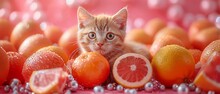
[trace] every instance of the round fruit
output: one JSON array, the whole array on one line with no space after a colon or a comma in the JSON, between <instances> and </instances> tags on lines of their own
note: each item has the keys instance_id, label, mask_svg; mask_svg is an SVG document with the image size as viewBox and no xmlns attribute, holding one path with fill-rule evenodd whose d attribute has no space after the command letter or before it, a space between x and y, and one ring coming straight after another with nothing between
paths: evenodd
<instances>
[{"instance_id":1,"label":"round fruit","mask_svg":"<svg viewBox=\"0 0 220 94\"><path fill-rule=\"evenodd\" d=\"M56 68L52 69L49 69L36 71L35 70L31 76L30 80L29 84L30 82L30 87L33 92L39 94L44 94L59 93L63 93L63 89L64 89L66 83L66 79L68 75L66 72L64 72L62 68Z\"/></svg>"},{"instance_id":2,"label":"round fruit","mask_svg":"<svg viewBox=\"0 0 220 94\"><path fill-rule=\"evenodd\" d=\"M50 26L46 27L46 29L44 31L45 36L53 43L58 43L59 40L63 33L58 27L54 26Z\"/></svg>"},{"instance_id":3,"label":"round fruit","mask_svg":"<svg viewBox=\"0 0 220 94\"><path fill-rule=\"evenodd\" d=\"M13 44L10 42L6 40L0 40L0 46L7 52L11 51L16 52L17 51Z\"/></svg>"},{"instance_id":4,"label":"round fruit","mask_svg":"<svg viewBox=\"0 0 220 94\"><path fill-rule=\"evenodd\" d=\"M206 19L201 19L203 20L194 21L191 25L189 29L189 40L192 41L194 40L195 35L197 35L197 33L204 29L209 27L213 27L214 25L215 24Z\"/></svg>"},{"instance_id":5,"label":"round fruit","mask_svg":"<svg viewBox=\"0 0 220 94\"><path fill-rule=\"evenodd\" d=\"M154 39L161 38L164 36L169 35L170 35L177 38L182 41L182 42L184 45L184 47L189 48L191 48L191 44L190 44L187 33L181 28L177 27L166 27L162 29L155 35Z\"/></svg>"},{"instance_id":6,"label":"round fruit","mask_svg":"<svg viewBox=\"0 0 220 94\"><path fill-rule=\"evenodd\" d=\"M207 46L206 47L203 51L200 58L200 63L201 61L202 65L206 63L211 54L215 51L220 51L220 40L216 40L212 42Z\"/></svg>"},{"instance_id":7,"label":"round fruit","mask_svg":"<svg viewBox=\"0 0 220 94\"><path fill-rule=\"evenodd\" d=\"M199 32L194 36L194 40L191 41L191 45L192 44L194 48L202 50L209 44L213 41L219 39L220 39L220 30L216 27L211 27L204 29Z\"/></svg>"},{"instance_id":8,"label":"round fruit","mask_svg":"<svg viewBox=\"0 0 220 94\"><path fill-rule=\"evenodd\" d=\"M52 45L52 44L44 35L40 34L34 34L36 35L32 35L25 39L21 45L20 46L18 52L26 57L28 57L41 48Z\"/></svg>"},{"instance_id":9,"label":"round fruit","mask_svg":"<svg viewBox=\"0 0 220 94\"><path fill-rule=\"evenodd\" d=\"M17 24L13 30L11 34L10 39L11 43L14 44L15 47L18 48L19 48L19 47L24 40L31 35L38 34L42 34L43 32L41 29L39 24L33 21L29 21L31 20L27 21L24 21Z\"/></svg>"},{"instance_id":10,"label":"round fruit","mask_svg":"<svg viewBox=\"0 0 220 94\"><path fill-rule=\"evenodd\" d=\"M218 51L212 53L212 54L209 58L206 64L202 66L202 68L198 75L196 77L194 81L195 85L203 90L207 91L212 90L210 91L220 92L220 78L219 80L220 74L220 52L216 52Z\"/></svg>"},{"instance_id":11,"label":"round fruit","mask_svg":"<svg viewBox=\"0 0 220 94\"><path fill-rule=\"evenodd\" d=\"M152 41L153 37L152 39L148 34L145 33L144 29L134 29L130 31L126 34L125 41L133 41L147 45L147 44L151 44L153 40Z\"/></svg>"},{"instance_id":12,"label":"round fruit","mask_svg":"<svg viewBox=\"0 0 220 94\"><path fill-rule=\"evenodd\" d=\"M77 53L75 57L77 57L79 53L79 50L77 42L77 27L72 27L70 28L66 31L64 32L62 36L61 36L59 40L58 45L64 49L68 55L72 55L70 54L74 51L78 52Z\"/></svg>"},{"instance_id":13,"label":"round fruit","mask_svg":"<svg viewBox=\"0 0 220 94\"><path fill-rule=\"evenodd\" d=\"M61 56L65 63L67 62L69 57L68 56L66 52L60 47L56 46L46 46L48 47L44 47L38 50L37 52L40 51L50 51L54 52L60 56L60 58Z\"/></svg>"},{"instance_id":14,"label":"round fruit","mask_svg":"<svg viewBox=\"0 0 220 94\"><path fill-rule=\"evenodd\" d=\"M22 69L25 61L26 59L24 56L16 52L7 52L7 53L9 60L10 66L9 73L7 79L8 82L11 82L12 79L16 78L20 80L22 82L24 82L24 79L21 73L22 73Z\"/></svg>"},{"instance_id":15,"label":"round fruit","mask_svg":"<svg viewBox=\"0 0 220 94\"><path fill-rule=\"evenodd\" d=\"M152 66L155 76L156 79L163 84L168 87L170 87L174 84L179 84L183 82L184 80L189 78L193 75L195 67L195 64L193 56L189 53L187 49L178 45L168 45L163 47L156 53L157 54L153 57L152 62Z\"/></svg>"},{"instance_id":16,"label":"round fruit","mask_svg":"<svg viewBox=\"0 0 220 94\"><path fill-rule=\"evenodd\" d=\"M166 23L162 20L157 18L155 19L153 19L148 22L145 27L145 32L150 36L152 37L150 38L154 38L155 34L160 30L165 27L166 27Z\"/></svg>"},{"instance_id":17,"label":"round fruit","mask_svg":"<svg viewBox=\"0 0 220 94\"><path fill-rule=\"evenodd\" d=\"M10 66L9 62L8 57L5 51L1 46L0 49L0 85L4 84L2 83L6 81L9 71Z\"/></svg>"},{"instance_id":18,"label":"round fruit","mask_svg":"<svg viewBox=\"0 0 220 94\"><path fill-rule=\"evenodd\" d=\"M150 63L148 59L142 55L133 53L128 53L123 55L119 57L118 57L113 65L113 70L112 68L114 79L115 77L116 82L127 88L138 88L142 87L151 79L152 75L152 68Z\"/></svg>"},{"instance_id":19,"label":"round fruit","mask_svg":"<svg viewBox=\"0 0 220 94\"><path fill-rule=\"evenodd\" d=\"M9 40L10 39L10 35L12 31L13 27L11 23L7 20L2 18L0 18L0 40Z\"/></svg>"},{"instance_id":20,"label":"round fruit","mask_svg":"<svg viewBox=\"0 0 220 94\"><path fill-rule=\"evenodd\" d=\"M108 62L105 57L100 54L97 52L87 52L79 55L75 60L72 65L72 74L76 81L81 85L85 87L87 87L91 88L97 85L99 85L106 81L109 75L110 71L110 66Z\"/></svg>"},{"instance_id":21,"label":"round fruit","mask_svg":"<svg viewBox=\"0 0 220 94\"><path fill-rule=\"evenodd\" d=\"M164 35L164 36L160 38L156 38L152 44L150 50L151 55L153 56L157 53L159 49L167 45L176 44L177 45L184 46L184 45L181 40L180 40L177 38L170 35Z\"/></svg>"},{"instance_id":22,"label":"round fruit","mask_svg":"<svg viewBox=\"0 0 220 94\"><path fill-rule=\"evenodd\" d=\"M29 57L27 58L25 62L22 70L22 74L26 82L29 82L29 79L33 71L35 71L43 69L48 69L53 68L62 67L64 66L64 62L62 58L60 56L53 52L49 51L39 51L41 52L37 52L33 54Z\"/></svg>"}]
</instances>

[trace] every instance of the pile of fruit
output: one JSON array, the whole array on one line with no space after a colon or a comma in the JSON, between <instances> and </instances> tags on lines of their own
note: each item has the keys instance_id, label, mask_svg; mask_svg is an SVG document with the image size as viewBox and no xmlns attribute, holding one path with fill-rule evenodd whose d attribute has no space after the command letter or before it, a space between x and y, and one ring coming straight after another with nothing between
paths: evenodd
<instances>
[{"instance_id":1,"label":"pile of fruit","mask_svg":"<svg viewBox=\"0 0 220 94\"><path fill-rule=\"evenodd\" d=\"M215 24L205 19L196 21L192 23L188 31L185 31L183 28L175 26L168 26L165 22L160 19L153 19L148 22L144 28L134 29L128 32L125 41L133 41L144 44L148 49L153 59L148 59L144 56L134 53L127 53L117 58L112 68L111 69L109 63L104 56L96 52L80 53L77 44L77 27L72 27L63 33L58 26L49 25L45 28L41 28L39 23L31 20L23 21L13 26L11 22L5 19L0 19L0 89L0 93L27 94L34 92L47 94L52 93L63 93L68 94L91 90L95 93L103 93L108 92L132 94L136 94L137 92L150 93L158 93L168 91L172 93L187 93L191 92L202 93L210 93L208 94L220 93L220 30L215 25ZM114 79L114 84L110 81Z\"/></svg>"}]
</instances>

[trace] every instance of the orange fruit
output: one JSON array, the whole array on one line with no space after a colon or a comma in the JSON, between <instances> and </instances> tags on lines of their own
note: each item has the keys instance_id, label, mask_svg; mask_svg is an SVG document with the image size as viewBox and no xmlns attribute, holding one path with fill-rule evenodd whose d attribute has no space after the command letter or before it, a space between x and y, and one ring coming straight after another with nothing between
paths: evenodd
<instances>
[{"instance_id":1,"label":"orange fruit","mask_svg":"<svg viewBox=\"0 0 220 94\"><path fill-rule=\"evenodd\" d=\"M12 31L13 27L12 23L9 21L5 19L1 18L0 19L0 40L9 40L10 39L10 35Z\"/></svg>"},{"instance_id":2,"label":"orange fruit","mask_svg":"<svg viewBox=\"0 0 220 94\"><path fill-rule=\"evenodd\" d=\"M207 19L203 19L195 21L190 25L190 26L188 34L189 36L189 40L192 41L194 40L195 35L197 35L197 33L206 28L215 26L214 23L211 22Z\"/></svg>"},{"instance_id":3,"label":"orange fruit","mask_svg":"<svg viewBox=\"0 0 220 94\"><path fill-rule=\"evenodd\" d=\"M14 28L11 34L10 39L11 43L15 45L14 46L18 49L21 44L25 39L31 35L38 34L43 34L43 31L41 29L39 24L31 20L27 21L24 21L17 24Z\"/></svg>"},{"instance_id":4,"label":"orange fruit","mask_svg":"<svg viewBox=\"0 0 220 94\"><path fill-rule=\"evenodd\" d=\"M45 36L53 43L58 43L59 40L63 33L60 28L56 27L58 26L54 26L50 25L52 26L47 26L45 30L44 31Z\"/></svg>"},{"instance_id":5,"label":"orange fruit","mask_svg":"<svg viewBox=\"0 0 220 94\"><path fill-rule=\"evenodd\" d=\"M97 85L99 85L106 81L109 75L110 71L110 66L106 58L97 52L87 52L79 55L72 64L72 74L75 80L81 85L85 87L91 88Z\"/></svg>"},{"instance_id":6,"label":"orange fruit","mask_svg":"<svg viewBox=\"0 0 220 94\"><path fill-rule=\"evenodd\" d=\"M187 49L178 45L168 45L163 47L155 54L155 55L152 60L152 66L154 73L155 78L160 82L165 85L165 86L170 87L174 84L178 84L182 83L185 79L188 79L193 75L195 67L195 63L193 57L188 51Z\"/></svg>"},{"instance_id":7,"label":"orange fruit","mask_svg":"<svg viewBox=\"0 0 220 94\"><path fill-rule=\"evenodd\" d=\"M59 40L58 45L64 49L68 55L72 55L71 54L74 50L76 52L76 56L74 57L77 57L79 53L79 50L77 42L77 27L72 27L70 28L66 31L64 32L62 36L61 36Z\"/></svg>"},{"instance_id":8,"label":"orange fruit","mask_svg":"<svg viewBox=\"0 0 220 94\"><path fill-rule=\"evenodd\" d=\"M144 29L134 29L130 31L126 34L125 41L133 41L147 45L147 44L151 44L153 40L152 39L149 35L145 33Z\"/></svg>"},{"instance_id":9,"label":"orange fruit","mask_svg":"<svg viewBox=\"0 0 220 94\"><path fill-rule=\"evenodd\" d=\"M213 52L211 56L209 58L206 64L202 66L202 68L198 75L196 77L194 81L194 83L195 85L203 90L207 91L211 90L216 92L220 92L220 78L219 80L220 74L219 68L220 64L220 52L214 51L216 52Z\"/></svg>"},{"instance_id":10,"label":"orange fruit","mask_svg":"<svg viewBox=\"0 0 220 94\"><path fill-rule=\"evenodd\" d=\"M17 51L13 44L7 40L0 40L0 46L7 52L11 51L16 52Z\"/></svg>"},{"instance_id":11,"label":"orange fruit","mask_svg":"<svg viewBox=\"0 0 220 94\"><path fill-rule=\"evenodd\" d=\"M167 45L176 44L177 45L184 46L184 45L181 40L180 40L177 38L170 35L164 35L164 36L160 38L156 38L152 44L150 50L151 55L153 56L157 53L159 49Z\"/></svg>"},{"instance_id":12,"label":"orange fruit","mask_svg":"<svg viewBox=\"0 0 220 94\"><path fill-rule=\"evenodd\" d=\"M195 35L193 41L192 39L191 43L195 49L196 48L202 50L210 43L215 40L220 39L220 30L216 27L210 27L205 29L204 29L199 32Z\"/></svg>"},{"instance_id":13,"label":"orange fruit","mask_svg":"<svg viewBox=\"0 0 220 94\"><path fill-rule=\"evenodd\" d=\"M26 59L24 56L16 52L7 52L8 57L10 65L9 73L7 79L8 82L11 82L12 79L16 78L20 80L22 82L24 82L24 79L21 73L22 73L22 69L25 61Z\"/></svg>"},{"instance_id":14,"label":"orange fruit","mask_svg":"<svg viewBox=\"0 0 220 94\"><path fill-rule=\"evenodd\" d=\"M220 40L216 40L212 42L207 46L206 47L202 52L200 59L200 61L202 64L203 65L206 63L211 54L215 51L220 51Z\"/></svg>"},{"instance_id":15,"label":"orange fruit","mask_svg":"<svg viewBox=\"0 0 220 94\"><path fill-rule=\"evenodd\" d=\"M148 59L142 55L134 53L127 53L123 55L119 57L118 57L113 65L113 70L112 68L113 74L113 76L117 83L121 84L123 87L130 88L138 88L142 87L151 79L153 71L150 63Z\"/></svg>"},{"instance_id":16,"label":"orange fruit","mask_svg":"<svg viewBox=\"0 0 220 94\"><path fill-rule=\"evenodd\" d=\"M48 47L44 47L38 50L37 52L40 51L50 51L54 52L60 56L60 58L61 56L65 63L67 62L69 57L68 56L66 52L60 47L56 46L46 46Z\"/></svg>"},{"instance_id":17,"label":"orange fruit","mask_svg":"<svg viewBox=\"0 0 220 94\"><path fill-rule=\"evenodd\" d=\"M30 84L30 87L33 92L39 94L46 94L59 93L63 93L63 89L64 89L66 83L66 79L68 75L62 68L56 68L52 69L49 69L34 71L31 76L29 84Z\"/></svg>"},{"instance_id":18,"label":"orange fruit","mask_svg":"<svg viewBox=\"0 0 220 94\"><path fill-rule=\"evenodd\" d=\"M166 27L166 23L161 19L157 18L153 18L155 19L152 19L146 24L144 29L146 34L148 34L148 35L152 37L150 38L154 38L154 37L158 31L165 27Z\"/></svg>"},{"instance_id":19,"label":"orange fruit","mask_svg":"<svg viewBox=\"0 0 220 94\"><path fill-rule=\"evenodd\" d=\"M8 57L5 51L1 46L0 49L0 85L2 85L7 79L7 78L9 71L10 66L9 62Z\"/></svg>"},{"instance_id":20,"label":"orange fruit","mask_svg":"<svg viewBox=\"0 0 220 94\"><path fill-rule=\"evenodd\" d=\"M62 58L54 52L48 51L39 51L41 52L37 52L33 54L29 57L26 60L23 66L22 73L23 76L26 82L29 82L30 77L33 71L35 71L43 69L48 69L53 68L62 67L64 66L64 62Z\"/></svg>"},{"instance_id":21,"label":"orange fruit","mask_svg":"<svg viewBox=\"0 0 220 94\"><path fill-rule=\"evenodd\" d=\"M41 48L46 47L52 45L52 43L42 34L34 34L36 35L32 35L25 39L21 45L20 46L18 50L18 52L26 57L28 57L35 52Z\"/></svg>"},{"instance_id":22,"label":"orange fruit","mask_svg":"<svg viewBox=\"0 0 220 94\"><path fill-rule=\"evenodd\" d=\"M161 38L165 35L170 35L175 37L182 41L182 43L185 45L183 46L187 48L191 48L191 47L188 37L187 33L181 28L179 27L166 27L162 29L155 35L154 39Z\"/></svg>"},{"instance_id":23,"label":"orange fruit","mask_svg":"<svg viewBox=\"0 0 220 94\"><path fill-rule=\"evenodd\" d=\"M198 49L189 49L188 51L191 53L194 59L196 64L200 61L200 56L201 58L202 51Z\"/></svg>"}]
</instances>

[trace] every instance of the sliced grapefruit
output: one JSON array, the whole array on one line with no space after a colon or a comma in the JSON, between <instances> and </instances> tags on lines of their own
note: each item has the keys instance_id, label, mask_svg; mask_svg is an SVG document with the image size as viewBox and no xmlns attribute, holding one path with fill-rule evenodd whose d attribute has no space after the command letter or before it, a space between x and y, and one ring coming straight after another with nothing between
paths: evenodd
<instances>
[{"instance_id":1,"label":"sliced grapefruit","mask_svg":"<svg viewBox=\"0 0 220 94\"><path fill-rule=\"evenodd\" d=\"M152 76L152 68L150 63L148 59L142 55L133 53L127 53L117 58L113 66L113 74L114 78L118 84L120 84L125 87L128 88L138 88L142 87L149 81Z\"/></svg>"},{"instance_id":2,"label":"sliced grapefruit","mask_svg":"<svg viewBox=\"0 0 220 94\"><path fill-rule=\"evenodd\" d=\"M200 88L206 91L212 90L213 91L220 92L220 52L216 52L218 51L214 52L213 53L208 60L208 62L204 65L203 65L201 70L197 76L196 77L194 81L195 85Z\"/></svg>"},{"instance_id":3,"label":"sliced grapefruit","mask_svg":"<svg viewBox=\"0 0 220 94\"><path fill-rule=\"evenodd\" d=\"M53 69L49 69L36 71L35 70L31 76L30 80L29 84L30 82L30 87L32 90L34 92L38 94L42 94L57 93L62 93L63 90L65 86L66 80L68 74L65 72L64 72L62 68L55 68Z\"/></svg>"}]
</instances>

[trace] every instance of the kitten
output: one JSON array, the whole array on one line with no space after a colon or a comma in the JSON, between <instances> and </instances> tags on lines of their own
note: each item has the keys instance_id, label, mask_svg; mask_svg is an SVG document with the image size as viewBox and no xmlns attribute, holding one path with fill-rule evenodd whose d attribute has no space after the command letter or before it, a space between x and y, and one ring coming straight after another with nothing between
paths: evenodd
<instances>
[{"instance_id":1,"label":"kitten","mask_svg":"<svg viewBox=\"0 0 220 94\"><path fill-rule=\"evenodd\" d=\"M79 7L77 12L78 20L78 43L80 50L82 53L87 52L96 51L103 55L109 62L111 67L112 67L116 59L123 54L128 53L137 53L141 54L145 56L150 60L151 58L147 48L142 44L137 43L133 42L125 42L124 40L126 33L127 12L127 8L123 8L116 13L115 15L111 16L102 14L100 15L94 16L92 15L82 7Z\"/></svg>"}]
</instances>

